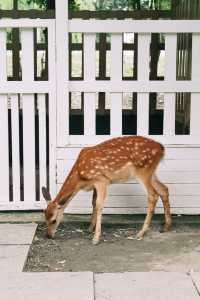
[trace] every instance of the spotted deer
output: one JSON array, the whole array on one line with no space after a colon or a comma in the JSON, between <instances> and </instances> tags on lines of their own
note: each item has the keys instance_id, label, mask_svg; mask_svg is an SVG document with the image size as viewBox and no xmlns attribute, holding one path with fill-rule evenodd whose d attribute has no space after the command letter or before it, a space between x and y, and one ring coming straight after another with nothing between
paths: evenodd
<instances>
[{"instance_id":1,"label":"spotted deer","mask_svg":"<svg viewBox=\"0 0 200 300\"><path fill-rule=\"evenodd\" d=\"M102 211L106 197L109 184L126 181L135 178L145 187L148 197L148 205L147 214L142 228L137 235L137 239L142 239L149 227L159 195L163 202L165 217L165 222L164 231L169 230L171 225L171 218L169 201L168 196L168 188L162 183L158 179L155 173L159 163L164 155L164 148L160 143L142 136L127 136L108 140L95 146L84 148L80 153L68 176L65 181L55 199L53 201L47 189L43 187L42 190L44 198L48 201L48 205L44 212L47 225L47 237L53 237L61 220L66 207L78 191L83 190L93 190L93 201L92 199L93 210L90 227L90 232L94 231L93 244L98 244L101 233L101 225Z\"/></svg>"}]
</instances>

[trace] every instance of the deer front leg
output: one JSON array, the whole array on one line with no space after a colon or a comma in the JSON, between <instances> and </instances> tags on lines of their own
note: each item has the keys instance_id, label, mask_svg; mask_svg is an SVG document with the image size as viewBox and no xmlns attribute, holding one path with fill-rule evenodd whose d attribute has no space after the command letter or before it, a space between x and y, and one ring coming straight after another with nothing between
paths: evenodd
<instances>
[{"instance_id":1,"label":"deer front leg","mask_svg":"<svg viewBox=\"0 0 200 300\"><path fill-rule=\"evenodd\" d=\"M96 190L97 194L95 210L96 217L96 221L95 232L92 243L95 245L99 243L99 241L101 234L101 226L102 212L104 203L106 196L106 190L107 184L102 182L96 184Z\"/></svg>"},{"instance_id":2,"label":"deer front leg","mask_svg":"<svg viewBox=\"0 0 200 300\"><path fill-rule=\"evenodd\" d=\"M142 228L137 235L137 239L139 240L143 238L147 230L148 230L151 223L152 217L153 216L156 205L158 199L158 195L154 188L150 185L147 187L148 195L148 208L146 217Z\"/></svg>"},{"instance_id":3,"label":"deer front leg","mask_svg":"<svg viewBox=\"0 0 200 300\"><path fill-rule=\"evenodd\" d=\"M89 230L91 233L95 230L96 222L96 216L97 218L96 212L96 208L95 210L96 206L96 203L97 193L95 188L93 192L93 197L92 202L93 210L90 224L89 229Z\"/></svg>"}]
</instances>

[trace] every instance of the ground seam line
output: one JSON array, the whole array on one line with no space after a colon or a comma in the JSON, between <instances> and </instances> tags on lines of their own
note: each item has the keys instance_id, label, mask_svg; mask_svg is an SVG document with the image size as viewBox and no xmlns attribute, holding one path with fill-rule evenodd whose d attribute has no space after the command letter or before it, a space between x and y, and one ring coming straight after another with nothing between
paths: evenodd
<instances>
[{"instance_id":1,"label":"ground seam line","mask_svg":"<svg viewBox=\"0 0 200 300\"><path fill-rule=\"evenodd\" d=\"M191 279L192 283L194 287L197 292L197 293L200 297L200 291L199 291L197 286L192 276L191 277L191 273L190 272L189 276Z\"/></svg>"},{"instance_id":2,"label":"ground seam line","mask_svg":"<svg viewBox=\"0 0 200 300\"><path fill-rule=\"evenodd\" d=\"M93 288L94 298L92 299L96 300L96 292L95 279L95 274L93 271Z\"/></svg>"}]
</instances>

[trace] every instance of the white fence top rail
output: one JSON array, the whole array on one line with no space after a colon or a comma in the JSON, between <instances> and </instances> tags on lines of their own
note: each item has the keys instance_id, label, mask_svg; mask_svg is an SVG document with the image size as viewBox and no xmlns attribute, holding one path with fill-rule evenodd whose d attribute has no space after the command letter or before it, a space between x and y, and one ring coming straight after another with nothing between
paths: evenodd
<instances>
[{"instance_id":1,"label":"white fence top rail","mask_svg":"<svg viewBox=\"0 0 200 300\"><path fill-rule=\"evenodd\" d=\"M49 27L50 23L51 25L55 23L55 20L51 19L23 19L19 18L21 19L4 19L0 20L0 28L5 28L9 27L16 28L30 28L45 27Z\"/></svg>"},{"instance_id":2,"label":"white fence top rail","mask_svg":"<svg viewBox=\"0 0 200 300\"><path fill-rule=\"evenodd\" d=\"M69 32L76 32L95 33L99 33L97 32L103 33L107 32L116 33L128 32L147 33L184 33L200 33L200 20L142 20L99 20L71 20L67 23L69 23Z\"/></svg>"}]
</instances>

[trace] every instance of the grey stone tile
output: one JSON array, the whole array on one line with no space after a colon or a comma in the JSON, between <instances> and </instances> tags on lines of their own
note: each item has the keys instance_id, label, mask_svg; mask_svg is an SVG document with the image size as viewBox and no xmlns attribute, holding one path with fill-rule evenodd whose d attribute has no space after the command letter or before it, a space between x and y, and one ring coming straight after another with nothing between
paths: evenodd
<instances>
[{"instance_id":1,"label":"grey stone tile","mask_svg":"<svg viewBox=\"0 0 200 300\"><path fill-rule=\"evenodd\" d=\"M20 272L24 269L23 268L29 249L29 245L0 245L0 272L6 272L10 271L15 272Z\"/></svg>"},{"instance_id":2,"label":"grey stone tile","mask_svg":"<svg viewBox=\"0 0 200 300\"><path fill-rule=\"evenodd\" d=\"M31 244L32 242L33 236L34 236L37 225L38 224L32 223L28 223L26 224L0 224L0 245L2 244L6 245L13 244L17 245L24 244Z\"/></svg>"},{"instance_id":3,"label":"grey stone tile","mask_svg":"<svg viewBox=\"0 0 200 300\"><path fill-rule=\"evenodd\" d=\"M1 299L8 300L15 299L38 300L42 300L46 299L51 300L94 300L93 279L93 273L88 272L76 273L53 273L48 273L4 273L0 273L0 281Z\"/></svg>"},{"instance_id":4,"label":"grey stone tile","mask_svg":"<svg viewBox=\"0 0 200 300\"><path fill-rule=\"evenodd\" d=\"M195 300L200 299L193 284L191 279L188 275L179 273L157 272L144 272L139 273L135 272L137 273L99 274L95 275L95 282L96 300L144 300Z\"/></svg>"}]
</instances>

